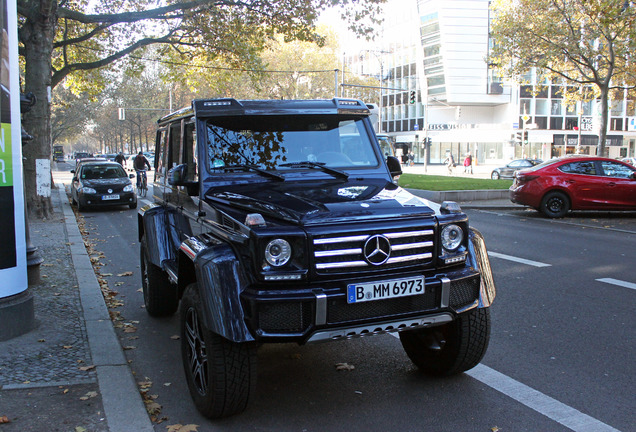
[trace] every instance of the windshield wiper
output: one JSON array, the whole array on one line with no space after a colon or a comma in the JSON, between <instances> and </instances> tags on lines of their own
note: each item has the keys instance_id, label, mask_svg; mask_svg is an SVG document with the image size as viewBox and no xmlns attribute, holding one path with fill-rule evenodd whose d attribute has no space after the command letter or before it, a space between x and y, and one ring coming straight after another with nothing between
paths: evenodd
<instances>
[{"instance_id":1,"label":"windshield wiper","mask_svg":"<svg viewBox=\"0 0 636 432\"><path fill-rule=\"evenodd\" d=\"M307 161L300 161L298 162L292 162L278 165L281 167L302 168L316 168L321 170L326 173L330 174L338 178L348 179L349 175L342 171L332 168L326 166L322 163Z\"/></svg>"},{"instance_id":2,"label":"windshield wiper","mask_svg":"<svg viewBox=\"0 0 636 432\"><path fill-rule=\"evenodd\" d=\"M243 164L238 164L236 165L229 165L213 168L216 169L233 170L240 169L246 171L253 171L265 177L268 177L280 181L285 181L284 177L279 175L259 168L253 165Z\"/></svg>"}]
</instances>

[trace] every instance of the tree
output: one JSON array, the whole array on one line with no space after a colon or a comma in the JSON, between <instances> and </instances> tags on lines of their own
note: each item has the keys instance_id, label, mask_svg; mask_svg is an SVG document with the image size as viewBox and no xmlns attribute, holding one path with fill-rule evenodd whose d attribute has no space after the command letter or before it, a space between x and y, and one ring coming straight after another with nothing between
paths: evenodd
<instances>
[{"instance_id":1,"label":"tree","mask_svg":"<svg viewBox=\"0 0 636 432\"><path fill-rule=\"evenodd\" d=\"M47 216L51 210L51 198L37 195L35 168L37 159L51 160L51 91L64 80L71 89L96 93L105 85L103 68L146 46L159 44L187 59L197 56L212 60L221 58L229 64L247 66L251 69L261 68L258 54L272 36L278 33L283 34L289 39L322 41L313 29L320 10L338 4L348 6L343 11L359 34L371 34L372 26L358 25L360 17L373 20L383 0L368 0L362 4L356 0L263 0L258 2L242 0L170 0L162 3L152 0L101 0L97 3L86 0L18 0L19 30L19 50L24 62L24 92L34 92L38 102L23 119L25 129L36 138L23 148L26 159L24 164L26 199L29 212L37 216ZM95 9L89 13L85 13L90 7Z\"/></svg>"},{"instance_id":2,"label":"tree","mask_svg":"<svg viewBox=\"0 0 636 432\"><path fill-rule=\"evenodd\" d=\"M503 76L520 77L535 67L538 75L537 83L541 83L544 78L552 81L561 80L566 84L567 97L582 100L599 98L601 118L597 154L604 155L608 121L609 100L612 90L633 88L636 83L636 72L633 55L636 51L636 12L633 2L624 0L493 0L491 34L494 43L488 62L496 66Z\"/></svg>"}]
</instances>

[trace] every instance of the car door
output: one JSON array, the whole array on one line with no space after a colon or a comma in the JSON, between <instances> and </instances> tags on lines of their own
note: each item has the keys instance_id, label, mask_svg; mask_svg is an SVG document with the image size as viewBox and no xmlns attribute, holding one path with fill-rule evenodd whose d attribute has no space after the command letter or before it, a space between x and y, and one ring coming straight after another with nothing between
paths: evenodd
<instances>
[{"instance_id":1,"label":"car door","mask_svg":"<svg viewBox=\"0 0 636 432\"><path fill-rule=\"evenodd\" d=\"M602 175L606 186L607 206L614 208L636 208L636 179L631 177L636 170L629 166L618 162L610 161L601 161L600 164L602 168Z\"/></svg>"},{"instance_id":2,"label":"car door","mask_svg":"<svg viewBox=\"0 0 636 432\"><path fill-rule=\"evenodd\" d=\"M566 174L561 177L561 183L568 191L572 201L572 209L594 209L603 208L606 204L607 199L606 194L606 186L604 178L600 174L600 166L593 160L588 160L584 161L575 161L560 165L559 170Z\"/></svg>"}]
</instances>

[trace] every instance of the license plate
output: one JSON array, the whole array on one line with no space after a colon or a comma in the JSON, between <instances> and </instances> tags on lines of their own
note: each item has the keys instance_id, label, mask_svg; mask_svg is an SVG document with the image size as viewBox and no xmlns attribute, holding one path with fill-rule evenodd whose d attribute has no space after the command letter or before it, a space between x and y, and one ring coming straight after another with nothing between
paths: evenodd
<instances>
[{"instance_id":1,"label":"license plate","mask_svg":"<svg viewBox=\"0 0 636 432\"><path fill-rule=\"evenodd\" d=\"M417 277L415 278L406 278L387 281L359 284L349 284L347 287L347 300L348 304L402 297L416 295L425 293L425 282L423 277Z\"/></svg>"},{"instance_id":2,"label":"license plate","mask_svg":"<svg viewBox=\"0 0 636 432\"><path fill-rule=\"evenodd\" d=\"M106 196L102 196L102 200L116 200L120 199L120 196L118 195L104 195Z\"/></svg>"}]
</instances>

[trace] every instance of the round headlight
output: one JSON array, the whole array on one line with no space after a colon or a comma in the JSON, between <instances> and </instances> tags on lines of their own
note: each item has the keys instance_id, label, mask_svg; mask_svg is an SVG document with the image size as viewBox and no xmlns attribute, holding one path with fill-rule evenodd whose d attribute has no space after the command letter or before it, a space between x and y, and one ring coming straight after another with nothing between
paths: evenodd
<instances>
[{"instance_id":1,"label":"round headlight","mask_svg":"<svg viewBox=\"0 0 636 432\"><path fill-rule=\"evenodd\" d=\"M273 266L278 267L285 265L289 260L291 256L291 246L286 240L282 239L276 239L269 242L265 248L265 257L268 263Z\"/></svg>"},{"instance_id":2,"label":"round headlight","mask_svg":"<svg viewBox=\"0 0 636 432\"><path fill-rule=\"evenodd\" d=\"M456 225L452 224L445 226L442 230L441 235L441 239L443 248L447 250L452 251L458 248L461 244L463 240L464 234L462 228Z\"/></svg>"}]
</instances>

